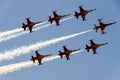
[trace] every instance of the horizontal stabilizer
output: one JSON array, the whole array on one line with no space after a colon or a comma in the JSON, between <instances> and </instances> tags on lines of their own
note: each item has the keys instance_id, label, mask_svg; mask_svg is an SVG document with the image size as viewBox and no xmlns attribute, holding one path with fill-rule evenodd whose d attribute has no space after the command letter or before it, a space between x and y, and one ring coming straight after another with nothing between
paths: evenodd
<instances>
[{"instance_id":1,"label":"horizontal stabilizer","mask_svg":"<svg viewBox=\"0 0 120 80\"><path fill-rule=\"evenodd\" d=\"M88 51L86 52L89 52L90 48L86 43L86 48L84 48Z\"/></svg>"},{"instance_id":2,"label":"horizontal stabilizer","mask_svg":"<svg viewBox=\"0 0 120 80\"><path fill-rule=\"evenodd\" d=\"M62 58L64 54L60 51L59 52L59 56Z\"/></svg>"},{"instance_id":3,"label":"horizontal stabilizer","mask_svg":"<svg viewBox=\"0 0 120 80\"><path fill-rule=\"evenodd\" d=\"M79 15L75 10L75 15L74 15L78 20Z\"/></svg>"},{"instance_id":4,"label":"horizontal stabilizer","mask_svg":"<svg viewBox=\"0 0 120 80\"><path fill-rule=\"evenodd\" d=\"M24 31L26 31L27 24L26 26L23 22L22 25L22 29L23 27Z\"/></svg>"},{"instance_id":5,"label":"horizontal stabilizer","mask_svg":"<svg viewBox=\"0 0 120 80\"><path fill-rule=\"evenodd\" d=\"M53 18L49 16L49 20L48 20L52 25L53 19Z\"/></svg>"},{"instance_id":6,"label":"horizontal stabilizer","mask_svg":"<svg viewBox=\"0 0 120 80\"><path fill-rule=\"evenodd\" d=\"M94 28L93 29L97 32L99 28L99 27L95 25L97 24L94 24Z\"/></svg>"},{"instance_id":7,"label":"horizontal stabilizer","mask_svg":"<svg viewBox=\"0 0 120 80\"><path fill-rule=\"evenodd\" d=\"M30 59L34 62L32 63L35 63L35 57L31 56L32 58Z\"/></svg>"}]
</instances>

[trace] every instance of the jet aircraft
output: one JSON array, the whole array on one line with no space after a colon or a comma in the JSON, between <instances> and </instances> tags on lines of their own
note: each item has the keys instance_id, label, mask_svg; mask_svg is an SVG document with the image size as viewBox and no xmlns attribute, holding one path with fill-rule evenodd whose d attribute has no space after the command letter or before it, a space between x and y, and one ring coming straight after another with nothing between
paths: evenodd
<instances>
[{"instance_id":1,"label":"jet aircraft","mask_svg":"<svg viewBox=\"0 0 120 80\"><path fill-rule=\"evenodd\" d=\"M79 16L81 16L83 21L87 20L86 19L86 15L90 12L95 11L97 9L86 10L82 8L82 6L79 7L80 12L75 11L75 15L74 15L78 20Z\"/></svg>"},{"instance_id":2,"label":"jet aircraft","mask_svg":"<svg viewBox=\"0 0 120 80\"><path fill-rule=\"evenodd\" d=\"M88 53L91 48L93 52L93 54L97 54L96 51L97 48L104 45L109 44L106 42L107 43L97 44L94 42L92 41L94 40L90 40L91 46L88 46L86 43L86 48L85 48L87 51Z\"/></svg>"},{"instance_id":3,"label":"jet aircraft","mask_svg":"<svg viewBox=\"0 0 120 80\"><path fill-rule=\"evenodd\" d=\"M34 64L36 59L37 60L38 60L40 66L41 64L41 62L44 57L47 57L52 55L53 54L43 55L39 54L39 53L40 52L36 51L35 50L36 56L37 57L31 56L31 60L32 60Z\"/></svg>"},{"instance_id":4,"label":"jet aircraft","mask_svg":"<svg viewBox=\"0 0 120 80\"><path fill-rule=\"evenodd\" d=\"M63 15L59 15L55 12L57 11L53 11L53 17L54 15L53 19L50 15L48 21L52 24L54 20L56 22L56 26L59 26L60 25L59 22L61 19L65 17L71 15L69 14Z\"/></svg>"},{"instance_id":5,"label":"jet aircraft","mask_svg":"<svg viewBox=\"0 0 120 80\"><path fill-rule=\"evenodd\" d=\"M24 24L24 22L22 27L24 30L25 31L28 26L30 33L33 32L32 29L34 25L44 22L42 21L34 22L30 21L30 17L28 17L27 19L26 17L27 23L28 24Z\"/></svg>"},{"instance_id":6,"label":"jet aircraft","mask_svg":"<svg viewBox=\"0 0 120 80\"><path fill-rule=\"evenodd\" d=\"M63 55L65 55L67 60L71 60L70 59L69 57L71 53L77 51L81 49L79 48L74 50L70 50L65 47L67 46L63 46L64 52L59 51L59 55L62 59Z\"/></svg>"},{"instance_id":7,"label":"jet aircraft","mask_svg":"<svg viewBox=\"0 0 120 80\"><path fill-rule=\"evenodd\" d=\"M102 20L103 19L98 19L99 25L100 26L96 26L94 23L94 28L93 29L97 31L95 32L98 32L98 28L99 30L100 28L102 33L100 34L105 34L107 32L104 32L105 28L111 25L116 24L116 22L107 23L103 23Z\"/></svg>"}]
</instances>

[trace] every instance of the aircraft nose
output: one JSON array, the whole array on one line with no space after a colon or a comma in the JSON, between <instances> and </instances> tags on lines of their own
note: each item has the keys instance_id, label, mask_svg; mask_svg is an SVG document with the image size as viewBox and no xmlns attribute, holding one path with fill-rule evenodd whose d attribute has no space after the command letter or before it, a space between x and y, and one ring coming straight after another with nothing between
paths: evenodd
<instances>
[{"instance_id":1,"label":"aircraft nose","mask_svg":"<svg viewBox=\"0 0 120 80\"><path fill-rule=\"evenodd\" d=\"M108 42L104 43L107 44L108 44Z\"/></svg>"},{"instance_id":2,"label":"aircraft nose","mask_svg":"<svg viewBox=\"0 0 120 80\"><path fill-rule=\"evenodd\" d=\"M69 13L68 15L70 15Z\"/></svg>"},{"instance_id":3,"label":"aircraft nose","mask_svg":"<svg viewBox=\"0 0 120 80\"><path fill-rule=\"evenodd\" d=\"M113 23L116 24L116 22Z\"/></svg>"}]
</instances>

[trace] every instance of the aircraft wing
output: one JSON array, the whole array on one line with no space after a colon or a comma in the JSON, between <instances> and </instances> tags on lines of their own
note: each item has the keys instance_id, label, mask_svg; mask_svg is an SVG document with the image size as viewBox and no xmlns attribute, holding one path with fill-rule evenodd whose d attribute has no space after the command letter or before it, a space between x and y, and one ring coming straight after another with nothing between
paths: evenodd
<instances>
[{"instance_id":1,"label":"aircraft wing","mask_svg":"<svg viewBox=\"0 0 120 80\"><path fill-rule=\"evenodd\" d=\"M66 55L67 60L70 60L69 55Z\"/></svg>"},{"instance_id":2,"label":"aircraft wing","mask_svg":"<svg viewBox=\"0 0 120 80\"><path fill-rule=\"evenodd\" d=\"M57 27L59 24L59 20L55 20Z\"/></svg>"},{"instance_id":3,"label":"aircraft wing","mask_svg":"<svg viewBox=\"0 0 120 80\"><path fill-rule=\"evenodd\" d=\"M27 24L30 24L31 22L29 18L26 18L27 22Z\"/></svg>"},{"instance_id":4,"label":"aircraft wing","mask_svg":"<svg viewBox=\"0 0 120 80\"><path fill-rule=\"evenodd\" d=\"M105 24L104 23L103 24L102 19L98 19L99 24L100 26Z\"/></svg>"},{"instance_id":5,"label":"aircraft wing","mask_svg":"<svg viewBox=\"0 0 120 80\"><path fill-rule=\"evenodd\" d=\"M94 40L90 40L91 46L94 45L96 44L92 41Z\"/></svg>"},{"instance_id":6,"label":"aircraft wing","mask_svg":"<svg viewBox=\"0 0 120 80\"><path fill-rule=\"evenodd\" d=\"M83 22L85 20L85 16L87 15L83 15L82 17L81 15Z\"/></svg>"},{"instance_id":7,"label":"aircraft wing","mask_svg":"<svg viewBox=\"0 0 120 80\"><path fill-rule=\"evenodd\" d=\"M67 46L63 46L64 52L70 51L65 47Z\"/></svg>"},{"instance_id":8,"label":"aircraft wing","mask_svg":"<svg viewBox=\"0 0 120 80\"><path fill-rule=\"evenodd\" d=\"M85 11L82 7L81 5L79 8L81 13L82 12Z\"/></svg>"},{"instance_id":9,"label":"aircraft wing","mask_svg":"<svg viewBox=\"0 0 120 80\"><path fill-rule=\"evenodd\" d=\"M56 11L53 11L53 13L54 17L58 17L58 13L57 15Z\"/></svg>"},{"instance_id":10,"label":"aircraft wing","mask_svg":"<svg viewBox=\"0 0 120 80\"><path fill-rule=\"evenodd\" d=\"M92 48L94 54L96 54L96 48Z\"/></svg>"},{"instance_id":11,"label":"aircraft wing","mask_svg":"<svg viewBox=\"0 0 120 80\"><path fill-rule=\"evenodd\" d=\"M32 28L33 27L29 27L30 34L32 31L33 33Z\"/></svg>"},{"instance_id":12,"label":"aircraft wing","mask_svg":"<svg viewBox=\"0 0 120 80\"><path fill-rule=\"evenodd\" d=\"M41 64L41 60L43 59L38 59L39 66Z\"/></svg>"},{"instance_id":13,"label":"aircraft wing","mask_svg":"<svg viewBox=\"0 0 120 80\"><path fill-rule=\"evenodd\" d=\"M41 56L38 52L39 51L35 51L36 53L36 57Z\"/></svg>"},{"instance_id":14,"label":"aircraft wing","mask_svg":"<svg viewBox=\"0 0 120 80\"><path fill-rule=\"evenodd\" d=\"M105 27L100 27L100 28L102 32L103 34L104 32Z\"/></svg>"}]
</instances>

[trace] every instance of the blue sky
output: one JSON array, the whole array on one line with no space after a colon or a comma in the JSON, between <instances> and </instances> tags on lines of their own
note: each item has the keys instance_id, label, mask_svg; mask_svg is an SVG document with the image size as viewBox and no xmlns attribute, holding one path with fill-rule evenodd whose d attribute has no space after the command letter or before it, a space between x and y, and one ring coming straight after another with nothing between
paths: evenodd
<instances>
[{"instance_id":1,"label":"blue sky","mask_svg":"<svg viewBox=\"0 0 120 80\"><path fill-rule=\"evenodd\" d=\"M37 21L41 20L46 21L48 20L48 16L53 16L52 11L57 10L58 14L63 14L70 13L74 18L67 21L61 23L61 25L57 27L53 25L47 28L34 32L31 34L26 34L10 40L5 42L1 42L1 46L0 51L1 53L5 51L14 49L19 47L36 43L36 42L49 40L54 38L68 35L79 32L85 31L93 28L93 24L98 24L97 19L102 18L103 18L103 22L107 23L116 21L118 23L105 29L106 33L105 35L101 35L100 32L96 33L93 31L65 41L49 46L43 48L39 50L41 54L48 53L50 53L54 55L57 55L59 50L62 50L62 46L65 45L70 49L80 48L83 49L85 48L85 44L89 44L89 40L94 38L96 43L108 42L108 45L101 47L97 50L98 54L96 55L92 55L92 52L88 53L86 51L70 56L72 60L66 61L66 59L65 58L52 61L48 62L43 65L39 66L34 66L10 73L2 75L0 75L0 80L19 80L17 79L24 80L40 80L38 79L45 80L89 80L119 80L120 78L120 71L119 44L120 39L118 35L120 31L119 27L120 23L119 24L120 19L119 14L120 13L119 6L120 1L118 0L73 0L69 1L59 0L43 0L45 1L37 0L18 0L1 0L0 3L0 32L2 32L14 29L19 28L21 27L23 22L26 22L25 18L27 17L31 17L31 21ZM93 12L89 13L86 17L87 19L88 20L83 22L80 17L77 21L74 15L74 11L79 11L79 6L83 4L83 8L88 9L92 9L96 8L97 10ZM15 58L16 59L2 61L0 62L0 66L2 66L17 63L24 61L30 60L32 54L33 55L34 55L34 51L33 51L28 54L23 55Z\"/></svg>"}]
</instances>

